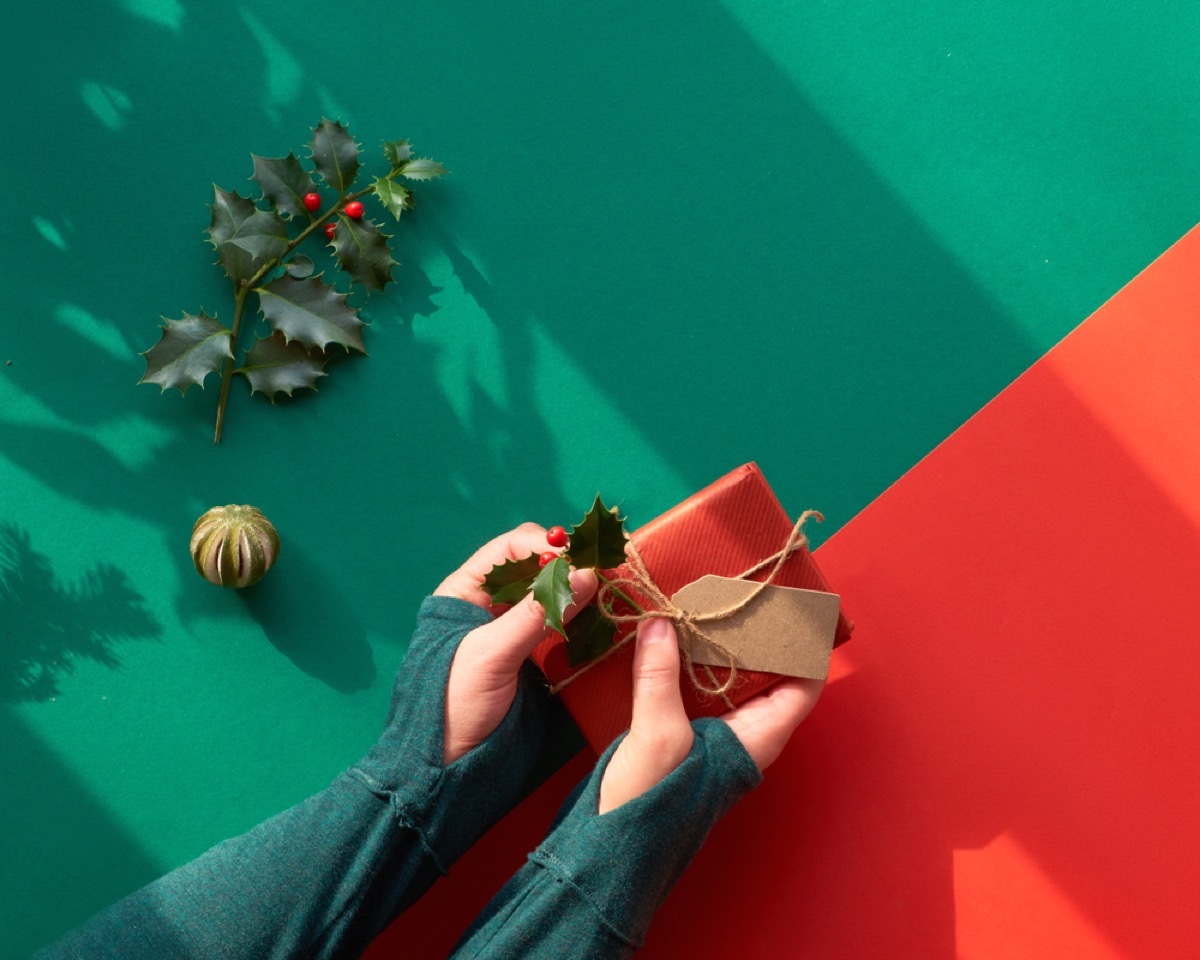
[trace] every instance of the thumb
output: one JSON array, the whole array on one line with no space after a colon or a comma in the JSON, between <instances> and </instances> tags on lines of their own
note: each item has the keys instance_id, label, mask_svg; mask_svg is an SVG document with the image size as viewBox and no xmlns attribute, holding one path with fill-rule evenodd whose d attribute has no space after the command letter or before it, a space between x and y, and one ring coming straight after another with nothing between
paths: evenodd
<instances>
[{"instance_id":1,"label":"thumb","mask_svg":"<svg viewBox=\"0 0 1200 960\"><path fill-rule=\"evenodd\" d=\"M633 664L633 705L631 729L612 756L602 778L597 812L603 814L637 797L657 784L677 767L691 750L694 734L683 704L680 686L680 657L675 630L668 621L657 618L640 623Z\"/></svg>"},{"instance_id":2,"label":"thumb","mask_svg":"<svg viewBox=\"0 0 1200 960\"><path fill-rule=\"evenodd\" d=\"M535 601L531 592L491 623L472 631L463 641L462 646L473 647L472 655L477 655L502 672L515 673L532 650L546 637L545 614L543 607ZM572 605L564 612L564 622L569 622L578 610L590 600L597 587L597 579L592 569L571 570Z\"/></svg>"},{"instance_id":3,"label":"thumb","mask_svg":"<svg viewBox=\"0 0 1200 960\"><path fill-rule=\"evenodd\" d=\"M637 736L667 730L688 723L680 689L680 654L674 626L665 619L655 618L641 624L638 634L633 666L633 696L631 733Z\"/></svg>"}]
</instances>

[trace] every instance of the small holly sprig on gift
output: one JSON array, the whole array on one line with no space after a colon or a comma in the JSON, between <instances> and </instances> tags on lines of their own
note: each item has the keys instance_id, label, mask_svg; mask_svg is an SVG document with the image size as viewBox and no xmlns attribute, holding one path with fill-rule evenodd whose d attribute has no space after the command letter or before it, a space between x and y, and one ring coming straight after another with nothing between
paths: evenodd
<instances>
[{"instance_id":1,"label":"small holly sprig on gift","mask_svg":"<svg viewBox=\"0 0 1200 960\"><path fill-rule=\"evenodd\" d=\"M609 581L606 574L626 562L625 546L629 538L624 528L625 518L620 517L616 508L607 508L598 495L591 508L580 523L568 530L558 525L547 531L547 546L565 550L561 553L551 550L494 566L484 579L483 588L489 595L493 604L514 604L531 591L545 612L545 626L564 636L570 665L577 666L600 656L614 645L616 628L613 622L602 614L594 602L579 610L569 623L564 625L563 615L573 598L568 575L571 567L593 569L602 583ZM613 591L619 598L634 609L638 609L635 603L617 589Z\"/></svg>"},{"instance_id":2,"label":"small holly sprig on gift","mask_svg":"<svg viewBox=\"0 0 1200 960\"><path fill-rule=\"evenodd\" d=\"M349 277L350 287L372 292L384 289L396 264L379 224L367 218L362 199L372 194L397 221L414 206L411 190L397 180L426 181L447 173L434 159L414 158L408 140L385 142L382 147L391 170L357 191L352 190L360 169L360 146L342 124L322 118L308 146L316 176L337 197L327 201L310 172L292 152L283 158L253 157L255 180L262 194L258 201L215 187L211 226L206 231L234 291L233 316L228 328L203 311L165 322L159 342L143 353L148 367L140 382L186 390L223 366L213 442L220 442L233 373L244 376L252 389L273 401L279 392L289 396L298 388L314 389L332 355L330 345L365 353L358 309L348 303L348 297L316 273L311 258L297 253L299 246L318 230L326 239L336 264ZM235 367L243 310L251 293L272 332L243 351L241 364Z\"/></svg>"}]
</instances>

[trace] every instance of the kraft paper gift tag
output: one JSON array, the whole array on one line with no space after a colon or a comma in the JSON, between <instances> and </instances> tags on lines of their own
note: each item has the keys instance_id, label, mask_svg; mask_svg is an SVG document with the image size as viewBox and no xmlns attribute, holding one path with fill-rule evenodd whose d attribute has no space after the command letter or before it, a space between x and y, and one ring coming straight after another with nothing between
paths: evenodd
<instances>
[{"instance_id":1,"label":"kraft paper gift tag","mask_svg":"<svg viewBox=\"0 0 1200 960\"><path fill-rule=\"evenodd\" d=\"M733 654L738 668L804 678L825 679L837 628L840 600L836 594L774 585L763 586L753 581L708 575L681 588L671 600L677 607L694 616L720 611L735 605L754 591L761 589L761 593L742 609L726 617L699 621L698 627ZM724 667L729 665L728 658L704 640L693 635L691 653L693 663Z\"/></svg>"}]
</instances>

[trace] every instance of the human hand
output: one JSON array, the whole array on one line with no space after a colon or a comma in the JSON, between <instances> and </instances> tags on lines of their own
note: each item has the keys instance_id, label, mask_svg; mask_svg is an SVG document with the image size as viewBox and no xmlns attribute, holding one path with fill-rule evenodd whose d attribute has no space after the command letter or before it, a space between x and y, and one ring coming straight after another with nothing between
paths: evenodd
<instances>
[{"instance_id":1,"label":"human hand","mask_svg":"<svg viewBox=\"0 0 1200 960\"><path fill-rule=\"evenodd\" d=\"M633 667L633 711L630 731L611 757L601 782L598 807L600 815L613 810L659 783L678 766L691 750L694 734L684 708L680 686L680 656L675 629L669 621L657 617L639 624ZM761 772L777 759L797 725L813 710L825 681L789 678L720 717L728 724Z\"/></svg>"},{"instance_id":2,"label":"human hand","mask_svg":"<svg viewBox=\"0 0 1200 960\"><path fill-rule=\"evenodd\" d=\"M443 761L447 766L483 742L497 727L510 709L516 692L520 667L533 649L545 638L544 610L529 594L509 609L493 606L481 584L492 567L505 561L521 559L546 550L546 529L528 522L486 543L434 591L435 596L456 597L499 615L495 620L466 634L457 649L450 669L445 703ZM598 583L592 570L571 571L573 602L563 616L566 622L592 597Z\"/></svg>"}]
</instances>

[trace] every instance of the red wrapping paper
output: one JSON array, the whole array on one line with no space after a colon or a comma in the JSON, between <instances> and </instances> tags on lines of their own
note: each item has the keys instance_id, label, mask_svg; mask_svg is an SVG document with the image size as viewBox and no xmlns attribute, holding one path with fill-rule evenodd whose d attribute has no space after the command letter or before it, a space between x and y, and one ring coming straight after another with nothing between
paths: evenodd
<instances>
[{"instance_id":1,"label":"red wrapping paper","mask_svg":"<svg viewBox=\"0 0 1200 960\"><path fill-rule=\"evenodd\" d=\"M752 463L738 468L631 534L653 580L667 596L706 574L737 577L783 547L795 521L781 507L758 467ZM628 644L560 689L559 695L596 753L601 753L630 723L632 712L632 644ZM796 551L784 564L774 582L779 585L829 592L829 587L807 547ZM564 640L555 633L531 654L553 686L580 670L569 665ZM729 709L723 700L698 692L684 673L681 680L684 703L690 717L715 716ZM728 698L737 705L780 681L779 675L740 670ZM848 640L853 626L841 611L834 646ZM712 667L720 683L726 679L728 670ZM764 579L770 570L757 574L753 579ZM625 576L624 567L616 575Z\"/></svg>"}]
</instances>

